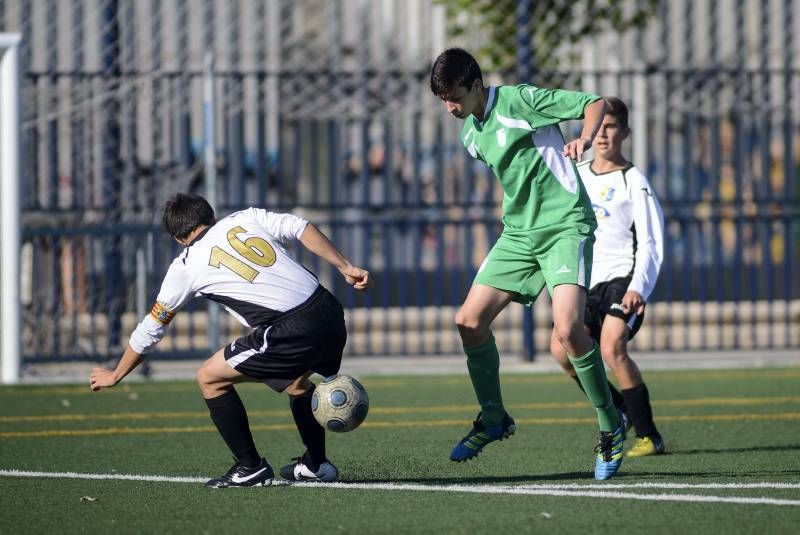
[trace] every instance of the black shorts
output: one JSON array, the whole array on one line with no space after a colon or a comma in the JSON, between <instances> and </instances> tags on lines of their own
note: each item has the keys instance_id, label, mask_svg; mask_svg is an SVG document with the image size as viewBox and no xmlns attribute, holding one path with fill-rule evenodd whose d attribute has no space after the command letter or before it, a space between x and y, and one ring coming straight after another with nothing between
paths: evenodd
<instances>
[{"instance_id":1,"label":"black shorts","mask_svg":"<svg viewBox=\"0 0 800 535\"><path fill-rule=\"evenodd\" d=\"M621 303L632 277L622 277L598 284L588 292L584 320L585 325L589 328L591 337L599 343L603 323L607 315L618 317L627 323L629 335L628 340L632 339L640 328L644 318L644 312L640 316L633 311L626 313L622 310Z\"/></svg>"},{"instance_id":2,"label":"black shorts","mask_svg":"<svg viewBox=\"0 0 800 535\"><path fill-rule=\"evenodd\" d=\"M328 376L338 373L347 336L342 305L325 287L320 286L305 302L284 313L269 325L258 326L250 334L237 339L223 350L226 361L242 374L262 381L276 391L281 392L296 379L309 371Z\"/></svg>"}]
</instances>

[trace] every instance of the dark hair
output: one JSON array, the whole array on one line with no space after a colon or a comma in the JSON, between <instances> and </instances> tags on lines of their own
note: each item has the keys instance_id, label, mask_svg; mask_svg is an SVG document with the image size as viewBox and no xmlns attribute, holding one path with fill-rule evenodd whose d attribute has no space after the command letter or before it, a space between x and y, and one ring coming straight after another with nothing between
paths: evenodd
<instances>
[{"instance_id":1,"label":"dark hair","mask_svg":"<svg viewBox=\"0 0 800 535\"><path fill-rule=\"evenodd\" d=\"M214 211L208 202L201 196L185 193L177 193L165 202L162 217L162 222L166 231L171 237L181 240L186 238L198 227L204 225L212 226L216 221Z\"/></svg>"},{"instance_id":2,"label":"dark hair","mask_svg":"<svg viewBox=\"0 0 800 535\"><path fill-rule=\"evenodd\" d=\"M481 70L475 58L466 51L460 48L449 48L440 54L435 60L431 70L430 87L435 96L441 96L456 87L461 86L471 89L472 85L476 79L482 81L482 75Z\"/></svg>"},{"instance_id":3,"label":"dark hair","mask_svg":"<svg viewBox=\"0 0 800 535\"><path fill-rule=\"evenodd\" d=\"M628 117L629 113L626 104L620 99L616 97L604 97L604 99L606 106L605 114L615 117L619 126L623 129L628 129L629 127Z\"/></svg>"}]
</instances>

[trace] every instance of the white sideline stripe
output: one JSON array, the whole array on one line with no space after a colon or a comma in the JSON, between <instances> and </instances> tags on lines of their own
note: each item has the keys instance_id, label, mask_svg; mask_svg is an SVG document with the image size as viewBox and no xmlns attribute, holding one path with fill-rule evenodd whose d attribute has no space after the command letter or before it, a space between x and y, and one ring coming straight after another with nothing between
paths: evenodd
<instances>
[{"instance_id":1,"label":"white sideline stripe","mask_svg":"<svg viewBox=\"0 0 800 535\"><path fill-rule=\"evenodd\" d=\"M397 490L432 491L442 491L485 494L507 494L582 497L626 499L649 501L707 502L749 504L800 506L800 500L777 499L760 497L732 497L686 494L638 494L619 492L608 492L601 490L570 490L562 489L555 485L551 486L541 485L513 487L509 486L468 486L455 485L387 484L343 483L305 483L301 486L308 486L315 485L329 487L354 489ZM600 489L605 485L582 485L587 489Z\"/></svg>"},{"instance_id":2,"label":"white sideline stripe","mask_svg":"<svg viewBox=\"0 0 800 535\"><path fill-rule=\"evenodd\" d=\"M204 483L211 478L158 476L126 474L99 474L68 472L39 472L15 470L0 470L0 476L15 477L39 477L69 479L110 480L125 480L138 481L161 482L192 483Z\"/></svg>"},{"instance_id":3,"label":"white sideline stripe","mask_svg":"<svg viewBox=\"0 0 800 535\"><path fill-rule=\"evenodd\" d=\"M702 502L800 506L800 499L780 499L761 497L739 497L687 494L639 494L620 492L609 492L604 489L735 489L800 489L800 484L759 482L741 484L733 483L682 484L678 483L586 484L538 484L522 486L460 485L442 485L375 483L291 483L292 486L323 488L370 490L395 490L441 492L455 492L485 494L501 494L588 497L653 501ZM39 472L15 470L0 470L0 476L15 477L41 477L71 479L148 481L153 482L203 483L210 478L190 477L179 477L125 474L97 474L70 472ZM276 479L275 485L286 485L291 484Z\"/></svg>"},{"instance_id":4,"label":"white sideline stripe","mask_svg":"<svg viewBox=\"0 0 800 535\"><path fill-rule=\"evenodd\" d=\"M530 488L539 488L544 487L548 488L569 489L591 488L606 489L645 488L668 489L758 489L762 488L775 489L800 489L800 483L777 483L769 482L747 483L703 483L699 484L685 483L665 483L643 482L641 483L626 483L616 484L612 483L594 484L545 484L523 485L523 487Z\"/></svg>"}]
</instances>

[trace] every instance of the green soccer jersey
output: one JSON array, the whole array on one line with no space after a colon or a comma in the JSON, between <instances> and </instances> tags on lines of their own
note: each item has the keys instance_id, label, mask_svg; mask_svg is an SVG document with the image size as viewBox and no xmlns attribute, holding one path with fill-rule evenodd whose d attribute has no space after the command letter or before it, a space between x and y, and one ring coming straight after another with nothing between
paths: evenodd
<instances>
[{"instance_id":1,"label":"green soccer jersey","mask_svg":"<svg viewBox=\"0 0 800 535\"><path fill-rule=\"evenodd\" d=\"M489 87L489 94L483 121L472 115L466 120L461 133L462 141L472 157L482 160L491 168L500 181L504 191L503 208L503 225L510 229L536 229L567 221L588 222L595 228L596 224L590 200L580 180L573 161L562 154L565 141L558 126L563 120L582 119L585 106L601 97L595 95L565 90L540 88L525 84L516 86Z\"/></svg>"}]
</instances>

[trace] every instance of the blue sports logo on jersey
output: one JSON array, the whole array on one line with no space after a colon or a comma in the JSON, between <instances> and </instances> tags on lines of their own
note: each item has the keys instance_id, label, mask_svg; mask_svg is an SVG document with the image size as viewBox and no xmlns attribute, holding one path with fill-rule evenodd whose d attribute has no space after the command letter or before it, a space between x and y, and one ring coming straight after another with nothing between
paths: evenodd
<instances>
[{"instance_id":1,"label":"blue sports logo on jersey","mask_svg":"<svg viewBox=\"0 0 800 535\"><path fill-rule=\"evenodd\" d=\"M601 206L596 204L592 204L593 209L596 217L598 219L603 219L609 217L610 217L610 212L605 208Z\"/></svg>"},{"instance_id":2,"label":"blue sports logo on jersey","mask_svg":"<svg viewBox=\"0 0 800 535\"><path fill-rule=\"evenodd\" d=\"M599 193L599 195L602 199L604 201L611 201L613 198L615 192L615 188L611 186L606 186L606 188L602 189Z\"/></svg>"}]
</instances>

